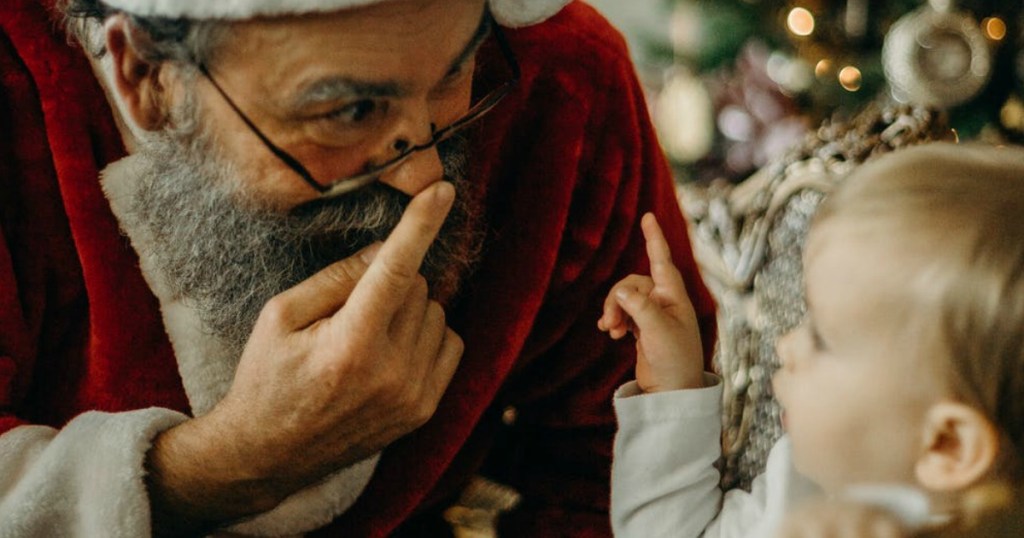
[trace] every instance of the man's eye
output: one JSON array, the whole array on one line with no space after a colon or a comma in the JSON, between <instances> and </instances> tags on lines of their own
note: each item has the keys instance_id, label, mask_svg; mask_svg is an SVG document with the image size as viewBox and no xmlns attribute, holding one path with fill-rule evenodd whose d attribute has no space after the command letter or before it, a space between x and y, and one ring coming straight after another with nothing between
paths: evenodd
<instances>
[{"instance_id":1,"label":"man's eye","mask_svg":"<svg viewBox=\"0 0 1024 538\"><path fill-rule=\"evenodd\" d=\"M445 81L451 82L456 81L462 78L468 71L468 70L464 64L455 68L447 73L445 77Z\"/></svg>"},{"instance_id":2,"label":"man's eye","mask_svg":"<svg viewBox=\"0 0 1024 538\"><path fill-rule=\"evenodd\" d=\"M442 83L447 86L453 86L463 81L465 78L473 73L474 62L468 61L456 67L447 73Z\"/></svg>"},{"instance_id":3,"label":"man's eye","mask_svg":"<svg viewBox=\"0 0 1024 538\"><path fill-rule=\"evenodd\" d=\"M373 100L360 100L348 105L329 114L327 117L332 120L336 120L349 123L360 123L365 121L382 108Z\"/></svg>"}]
</instances>

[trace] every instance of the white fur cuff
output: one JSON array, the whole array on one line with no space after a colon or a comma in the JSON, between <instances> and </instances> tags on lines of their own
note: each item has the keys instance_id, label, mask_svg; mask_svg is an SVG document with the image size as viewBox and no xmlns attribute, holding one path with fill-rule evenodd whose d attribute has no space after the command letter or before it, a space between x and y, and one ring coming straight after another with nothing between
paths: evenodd
<instances>
[{"instance_id":1,"label":"white fur cuff","mask_svg":"<svg viewBox=\"0 0 1024 538\"><path fill-rule=\"evenodd\" d=\"M59 431L45 426L21 426L0 436L0 536L35 537L78 536L132 537L151 536L149 499L144 480L144 458L157 434L186 420L187 416L165 409L152 408L133 412L115 414L92 412L80 415Z\"/></svg>"},{"instance_id":2,"label":"white fur cuff","mask_svg":"<svg viewBox=\"0 0 1024 538\"><path fill-rule=\"evenodd\" d=\"M109 6L142 16L156 16L178 18L239 20L262 16L270 16L335 11L377 3L383 0L170 0L105 0ZM572 0L488 0L492 11L499 23L511 27L520 27L538 23L552 16Z\"/></svg>"}]
</instances>

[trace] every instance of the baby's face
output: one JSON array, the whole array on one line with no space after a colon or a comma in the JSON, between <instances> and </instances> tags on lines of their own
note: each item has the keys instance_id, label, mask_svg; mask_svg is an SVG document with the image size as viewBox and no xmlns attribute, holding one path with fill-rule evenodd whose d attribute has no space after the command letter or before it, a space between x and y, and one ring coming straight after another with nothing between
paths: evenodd
<instances>
[{"instance_id":1,"label":"baby's face","mask_svg":"<svg viewBox=\"0 0 1024 538\"><path fill-rule=\"evenodd\" d=\"M783 366L774 378L775 393L784 410L784 425L791 438L796 468L830 492L855 483L911 484L914 480L914 465L922 450L925 411L945 394L936 369L929 364L928 345L934 339L914 328L913 310L900 286L907 273L899 271L910 255L885 238L870 237L852 224L833 219L816 226L809 237L805 259L805 276L808 311L806 322L779 340L777 347Z\"/></svg>"}]
</instances>

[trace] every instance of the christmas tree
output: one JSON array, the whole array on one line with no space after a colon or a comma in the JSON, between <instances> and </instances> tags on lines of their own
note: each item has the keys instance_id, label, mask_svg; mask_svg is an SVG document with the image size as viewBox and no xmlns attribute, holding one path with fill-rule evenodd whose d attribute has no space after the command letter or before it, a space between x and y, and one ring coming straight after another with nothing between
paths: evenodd
<instances>
[{"instance_id":1,"label":"christmas tree","mask_svg":"<svg viewBox=\"0 0 1024 538\"><path fill-rule=\"evenodd\" d=\"M883 0L795 0L667 0L666 8L671 14L671 40L650 40L650 54L663 60L664 78L652 99L653 114L665 148L684 180L704 180L719 177L739 181L802 138L826 119L848 117L873 100L891 100L929 106L948 113L949 121L961 139L981 138L996 143L1024 143L1024 11L1021 0Z\"/></svg>"}]
</instances>

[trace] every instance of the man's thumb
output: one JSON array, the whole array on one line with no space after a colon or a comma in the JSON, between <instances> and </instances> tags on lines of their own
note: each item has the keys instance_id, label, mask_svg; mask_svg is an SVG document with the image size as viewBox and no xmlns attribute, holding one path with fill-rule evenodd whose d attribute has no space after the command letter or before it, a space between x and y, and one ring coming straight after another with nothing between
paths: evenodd
<instances>
[{"instance_id":1,"label":"man's thumb","mask_svg":"<svg viewBox=\"0 0 1024 538\"><path fill-rule=\"evenodd\" d=\"M354 289L381 248L381 243L377 242L364 248L349 258L333 263L299 284L276 297L274 301L284 312L278 312L278 317L292 330L302 329L318 321L332 316L345 305Z\"/></svg>"}]
</instances>

